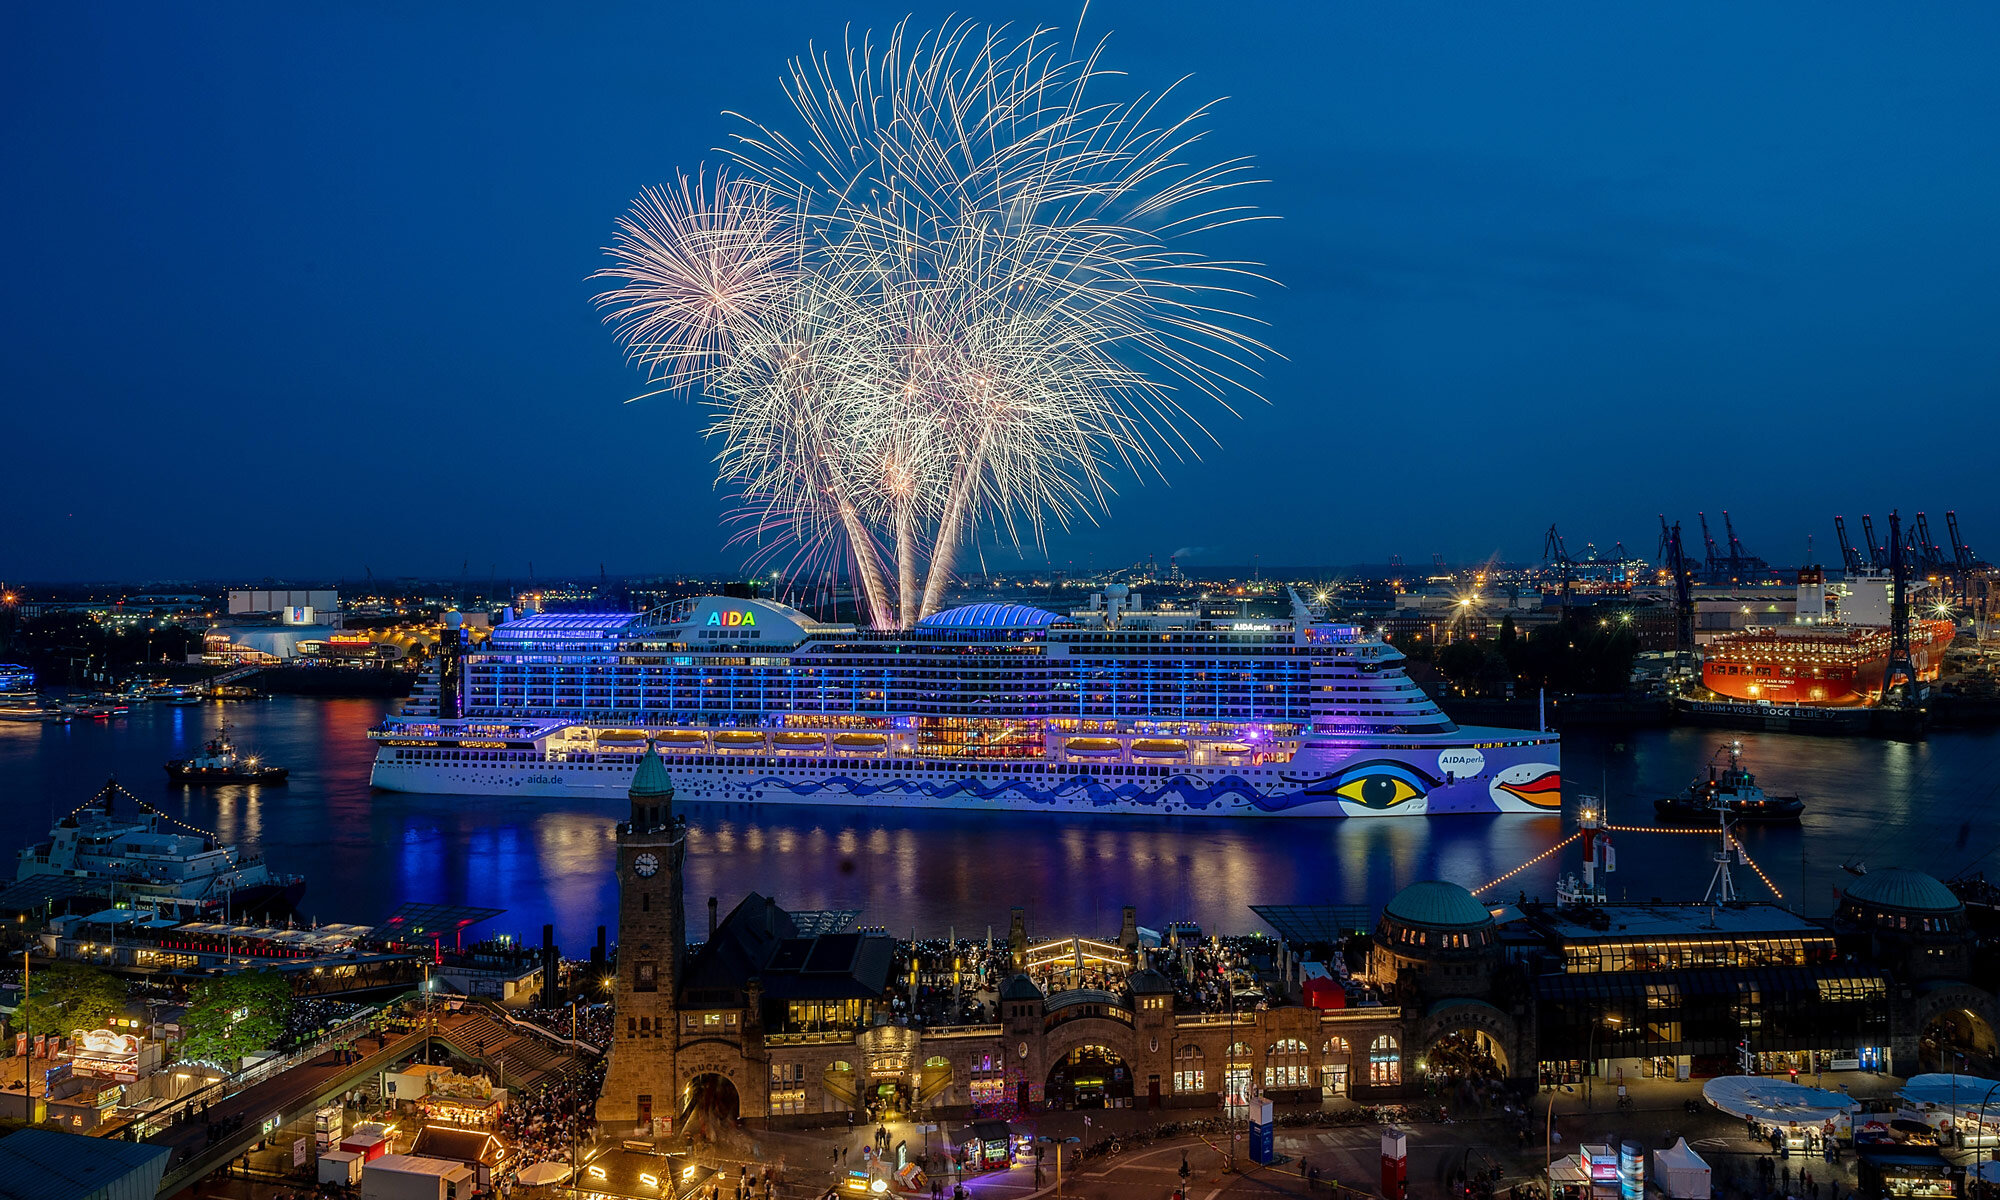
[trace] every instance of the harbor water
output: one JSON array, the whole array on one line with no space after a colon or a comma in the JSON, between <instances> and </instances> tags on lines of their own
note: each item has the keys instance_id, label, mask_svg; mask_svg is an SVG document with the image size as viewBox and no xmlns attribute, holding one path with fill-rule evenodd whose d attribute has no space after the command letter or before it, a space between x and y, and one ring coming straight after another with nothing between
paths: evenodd
<instances>
[{"instance_id":1,"label":"harbor water","mask_svg":"<svg viewBox=\"0 0 2000 1200\"><path fill-rule=\"evenodd\" d=\"M1730 737L1742 740L1744 762L1771 793L1801 793L1809 806L1802 825L1745 829L1743 839L1756 867L1736 867L1739 892L1823 914L1852 868L1908 866L1942 876L2000 866L2000 730L1942 733L1914 742L1684 730L1583 731L1564 738L1565 815L1358 819L1220 820L818 808L689 805L688 924L699 935L710 895L726 910L750 890L773 895L789 909L860 909L859 923L927 935L1005 933L1010 906L1022 905L1037 936L1115 931L1121 905L1137 905L1142 925L1192 919L1210 931L1247 932L1262 928L1250 904L1380 904L1406 883L1436 877L1476 888L1507 875L1491 897L1552 896L1558 873L1576 870L1574 846L1508 875L1571 833L1582 794L1605 795L1613 824L1651 826L1653 799L1686 786ZM405 901L468 903L507 910L479 931L535 939L549 922L566 951L578 955L615 912L612 825L623 813L594 801L410 795L370 791L368 730L389 707L381 701L282 698L191 706L137 705L127 717L62 725L0 724L0 845L11 857L116 774L123 786L180 820L266 855L274 869L307 876L303 917L373 924ZM1714 870L1715 836L1617 832L1613 898L1700 899ZM285 786L168 787L163 763L195 753L226 721L239 748L292 769Z\"/></svg>"}]
</instances>

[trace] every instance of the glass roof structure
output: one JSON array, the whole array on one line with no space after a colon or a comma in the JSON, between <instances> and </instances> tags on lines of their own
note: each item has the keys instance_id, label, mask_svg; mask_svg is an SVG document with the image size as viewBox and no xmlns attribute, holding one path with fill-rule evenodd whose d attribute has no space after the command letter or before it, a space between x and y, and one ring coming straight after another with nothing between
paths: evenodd
<instances>
[{"instance_id":1,"label":"glass roof structure","mask_svg":"<svg viewBox=\"0 0 2000 1200\"><path fill-rule=\"evenodd\" d=\"M1007 629L1026 629L1045 628L1065 620L1061 615L1027 605L988 602L962 606L932 614L917 622L918 628Z\"/></svg>"},{"instance_id":2,"label":"glass roof structure","mask_svg":"<svg viewBox=\"0 0 2000 1200\"><path fill-rule=\"evenodd\" d=\"M1286 941L1300 944L1341 942L1354 933L1367 931L1372 927L1371 910L1365 905L1254 905L1250 908Z\"/></svg>"},{"instance_id":3,"label":"glass roof structure","mask_svg":"<svg viewBox=\"0 0 2000 1200\"><path fill-rule=\"evenodd\" d=\"M797 930L798 936L808 938L844 932L862 910L841 909L837 910L808 910L787 912Z\"/></svg>"},{"instance_id":4,"label":"glass roof structure","mask_svg":"<svg viewBox=\"0 0 2000 1200\"><path fill-rule=\"evenodd\" d=\"M446 934L457 935L470 926L505 913L505 909L417 902L407 902L375 927L378 937L404 939L425 936L440 938Z\"/></svg>"}]
</instances>

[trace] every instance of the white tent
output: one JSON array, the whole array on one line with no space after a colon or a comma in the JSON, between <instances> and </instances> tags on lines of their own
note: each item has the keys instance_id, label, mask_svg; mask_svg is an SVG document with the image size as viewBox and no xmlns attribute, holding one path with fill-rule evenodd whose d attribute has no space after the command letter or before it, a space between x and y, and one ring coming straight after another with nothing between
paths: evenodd
<instances>
[{"instance_id":1,"label":"white tent","mask_svg":"<svg viewBox=\"0 0 2000 1200\"><path fill-rule=\"evenodd\" d=\"M1763 1124L1780 1127L1812 1125L1820 1126L1837 1119L1840 1114L1860 1110L1860 1104L1847 1095L1809 1087L1783 1080L1750 1076L1724 1076L1709 1079L1703 1086L1703 1097L1721 1111L1737 1117L1753 1119Z\"/></svg>"},{"instance_id":2,"label":"white tent","mask_svg":"<svg viewBox=\"0 0 2000 1200\"><path fill-rule=\"evenodd\" d=\"M1956 1106L1961 1109L1974 1109L1990 1095L1992 1108L2000 1109L2000 1081L1972 1075L1938 1073L1914 1075L1908 1079L1898 1095L1913 1103L1928 1103L1940 1106Z\"/></svg>"},{"instance_id":3,"label":"white tent","mask_svg":"<svg viewBox=\"0 0 2000 1200\"><path fill-rule=\"evenodd\" d=\"M570 1177L571 1170L570 1166L555 1162L544 1161L533 1164L520 1171L517 1178L523 1184L529 1186L542 1186L558 1184Z\"/></svg>"},{"instance_id":4,"label":"white tent","mask_svg":"<svg viewBox=\"0 0 2000 1200\"><path fill-rule=\"evenodd\" d=\"M1706 1200L1711 1194L1711 1170L1708 1164L1693 1151L1683 1136L1673 1147L1654 1151L1654 1180L1668 1195L1681 1200Z\"/></svg>"}]
</instances>

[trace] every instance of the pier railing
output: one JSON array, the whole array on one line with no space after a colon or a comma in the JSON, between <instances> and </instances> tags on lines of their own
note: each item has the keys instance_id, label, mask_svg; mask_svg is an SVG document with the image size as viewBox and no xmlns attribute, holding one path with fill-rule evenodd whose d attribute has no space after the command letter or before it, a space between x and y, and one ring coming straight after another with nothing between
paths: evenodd
<instances>
[{"instance_id":1,"label":"pier railing","mask_svg":"<svg viewBox=\"0 0 2000 1200\"><path fill-rule=\"evenodd\" d=\"M149 1112L132 1127L131 1140L142 1140L168 1127L201 1103L222 1100L267 1079L318 1057L330 1049L350 1042L368 1030L369 1023L380 1009L372 1007L355 1014L308 1043L286 1054L262 1059L190 1092L166 1106Z\"/></svg>"}]
</instances>

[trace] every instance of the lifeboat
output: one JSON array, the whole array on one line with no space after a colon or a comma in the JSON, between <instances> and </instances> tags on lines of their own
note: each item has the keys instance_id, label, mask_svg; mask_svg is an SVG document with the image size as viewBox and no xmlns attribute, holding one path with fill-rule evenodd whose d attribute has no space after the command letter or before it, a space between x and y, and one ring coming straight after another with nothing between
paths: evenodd
<instances>
[{"instance_id":1,"label":"lifeboat","mask_svg":"<svg viewBox=\"0 0 2000 1200\"><path fill-rule=\"evenodd\" d=\"M1249 745L1241 743L1215 743L1208 747L1210 753L1219 757L1229 758L1249 755L1252 751Z\"/></svg>"},{"instance_id":2,"label":"lifeboat","mask_svg":"<svg viewBox=\"0 0 2000 1200\"><path fill-rule=\"evenodd\" d=\"M600 730L597 735L598 744L613 743L633 743L645 741L648 735L642 731L632 730Z\"/></svg>"},{"instance_id":3,"label":"lifeboat","mask_svg":"<svg viewBox=\"0 0 2000 1200\"><path fill-rule=\"evenodd\" d=\"M834 736L833 744L836 749L845 750L878 750L886 747L888 739L886 734L878 733L842 733Z\"/></svg>"},{"instance_id":4,"label":"lifeboat","mask_svg":"<svg viewBox=\"0 0 2000 1200\"><path fill-rule=\"evenodd\" d=\"M698 747L706 743L706 734L698 731L684 730L667 730L658 735L658 741L666 747L684 749Z\"/></svg>"},{"instance_id":5,"label":"lifeboat","mask_svg":"<svg viewBox=\"0 0 2000 1200\"><path fill-rule=\"evenodd\" d=\"M761 746L764 742L764 734L758 731L736 730L717 731L713 736L714 742L718 749L733 748L742 748L750 746Z\"/></svg>"},{"instance_id":6,"label":"lifeboat","mask_svg":"<svg viewBox=\"0 0 2000 1200\"><path fill-rule=\"evenodd\" d=\"M1137 739L1131 743L1131 753L1136 756L1178 758L1184 758L1188 751L1187 743L1180 739Z\"/></svg>"},{"instance_id":7,"label":"lifeboat","mask_svg":"<svg viewBox=\"0 0 2000 1200\"><path fill-rule=\"evenodd\" d=\"M1073 754L1096 756L1109 756L1121 754L1124 746L1115 738L1089 737L1069 738L1065 745L1066 752Z\"/></svg>"},{"instance_id":8,"label":"lifeboat","mask_svg":"<svg viewBox=\"0 0 2000 1200\"><path fill-rule=\"evenodd\" d=\"M821 747L825 741L825 736L819 733L805 732L781 732L772 736L773 745L779 749L804 749Z\"/></svg>"}]
</instances>

